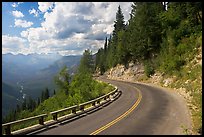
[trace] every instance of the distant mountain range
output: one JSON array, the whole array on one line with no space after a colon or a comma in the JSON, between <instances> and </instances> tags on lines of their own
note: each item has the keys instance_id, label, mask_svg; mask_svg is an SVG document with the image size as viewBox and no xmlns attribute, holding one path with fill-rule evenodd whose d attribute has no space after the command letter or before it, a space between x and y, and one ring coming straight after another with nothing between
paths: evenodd
<instances>
[{"instance_id":1,"label":"distant mountain range","mask_svg":"<svg viewBox=\"0 0 204 137\"><path fill-rule=\"evenodd\" d=\"M81 57L80 55L78 56L62 56L58 54L32 54L26 55L20 54L16 55L10 54L3 54L2 57L2 89L3 97L2 95L3 100L2 111L6 108L10 108L9 105L11 105L16 106L17 100L18 99L22 99L23 94L30 96L34 99L35 99L41 95L42 90L44 90L47 86L50 91L50 94L52 94L54 89L56 88L56 86L54 82L54 77L65 64L68 68L70 74L74 74L76 71L80 61ZM23 89L20 94L20 89L22 85ZM1 114L5 114L9 111L5 111Z\"/></svg>"},{"instance_id":2,"label":"distant mountain range","mask_svg":"<svg viewBox=\"0 0 204 137\"><path fill-rule=\"evenodd\" d=\"M63 57L62 56L57 54L47 54L49 55L43 54L33 54L25 55L21 54L15 55L8 53L10 54L3 54L2 57L2 77L3 81L10 82L8 83L12 82L12 84L23 77L23 80L28 79L33 75L30 74L34 74L40 70L43 69L52 64L59 59ZM12 76L13 78L10 77Z\"/></svg>"},{"instance_id":3,"label":"distant mountain range","mask_svg":"<svg viewBox=\"0 0 204 137\"><path fill-rule=\"evenodd\" d=\"M2 83L2 116L5 116L9 111L10 110L16 107L17 104L20 104L20 100L17 99L21 98L22 94L22 93L18 91L18 89L13 87L10 85L3 82Z\"/></svg>"}]
</instances>

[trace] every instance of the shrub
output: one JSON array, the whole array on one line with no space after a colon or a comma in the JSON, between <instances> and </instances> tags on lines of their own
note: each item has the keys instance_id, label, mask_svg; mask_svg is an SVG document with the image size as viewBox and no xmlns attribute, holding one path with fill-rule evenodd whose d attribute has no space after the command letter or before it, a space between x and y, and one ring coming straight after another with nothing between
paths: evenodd
<instances>
[{"instance_id":1,"label":"shrub","mask_svg":"<svg viewBox=\"0 0 204 137\"><path fill-rule=\"evenodd\" d=\"M155 73L153 66L148 62L146 62L144 68L145 73L147 77L151 77L149 76Z\"/></svg>"}]
</instances>

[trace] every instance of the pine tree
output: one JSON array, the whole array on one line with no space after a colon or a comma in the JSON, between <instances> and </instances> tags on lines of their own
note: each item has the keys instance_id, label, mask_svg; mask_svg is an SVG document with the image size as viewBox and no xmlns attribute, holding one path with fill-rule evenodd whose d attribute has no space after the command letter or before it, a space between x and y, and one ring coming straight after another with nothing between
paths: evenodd
<instances>
[{"instance_id":1,"label":"pine tree","mask_svg":"<svg viewBox=\"0 0 204 137\"><path fill-rule=\"evenodd\" d=\"M54 96L56 93L55 88L53 94Z\"/></svg>"},{"instance_id":2,"label":"pine tree","mask_svg":"<svg viewBox=\"0 0 204 137\"><path fill-rule=\"evenodd\" d=\"M158 52L160 48L161 38L161 31L162 33L161 24L159 18L159 14L164 11L163 10L163 5L159 2L135 2L132 6L133 8L131 13L133 17L132 18L129 26L132 27L131 37L130 44L131 44L130 49L131 55L133 56L134 60L141 59L143 60L151 57L155 54L154 53Z\"/></svg>"},{"instance_id":3,"label":"pine tree","mask_svg":"<svg viewBox=\"0 0 204 137\"><path fill-rule=\"evenodd\" d=\"M29 95L27 107L29 110L32 110L33 108L32 109L33 105L33 101L31 97Z\"/></svg>"},{"instance_id":4,"label":"pine tree","mask_svg":"<svg viewBox=\"0 0 204 137\"><path fill-rule=\"evenodd\" d=\"M94 69L94 62L92 56L92 51L91 51L88 49L84 51L83 56L80 61L80 64L78 70L79 73L93 73Z\"/></svg>"},{"instance_id":5,"label":"pine tree","mask_svg":"<svg viewBox=\"0 0 204 137\"><path fill-rule=\"evenodd\" d=\"M55 82L59 88L63 90L67 96L69 93L68 94L69 89L70 75L69 75L67 66L65 66L60 70L59 74L54 77Z\"/></svg>"},{"instance_id":6,"label":"pine tree","mask_svg":"<svg viewBox=\"0 0 204 137\"><path fill-rule=\"evenodd\" d=\"M113 22L115 23L114 26L113 35L111 45L110 51L110 55L109 56L111 60L110 65L110 67L115 67L119 62L117 54L119 53L117 53L118 49L117 50L118 46L118 36L119 32L124 30L125 29L124 16L120 7L119 5L118 10L116 14L116 21Z\"/></svg>"},{"instance_id":7,"label":"pine tree","mask_svg":"<svg viewBox=\"0 0 204 137\"><path fill-rule=\"evenodd\" d=\"M45 99L48 99L50 97L48 88L46 88L45 91Z\"/></svg>"},{"instance_id":8,"label":"pine tree","mask_svg":"<svg viewBox=\"0 0 204 137\"><path fill-rule=\"evenodd\" d=\"M38 96L37 101L37 106L41 105L40 104L40 98Z\"/></svg>"},{"instance_id":9,"label":"pine tree","mask_svg":"<svg viewBox=\"0 0 204 137\"><path fill-rule=\"evenodd\" d=\"M117 35L117 32L121 30L124 30L125 29L125 25L124 16L120 7L120 6L119 4L118 10L116 14L116 20L114 25L114 29L113 36Z\"/></svg>"},{"instance_id":10,"label":"pine tree","mask_svg":"<svg viewBox=\"0 0 204 137\"><path fill-rule=\"evenodd\" d=\"M18 105L20 104L17 104L16 109L17 112L20 112L21 110L20 106Z\"/></svg>"},{"instance_id":11,"label":"pine tree","mask_svg":"<svg viewBox=\"0 0 204 137\"><path fill-rule=\"evenodd\" d=\"M23 99L22 108L22 110L26 110L27 108L27 104L26 99Z\"/></svg>"},{"instance_id":12,"label":"pine tree","mask_svg":"<svg viewBox=\"0 0 204 137\"><path fill-rule=\"evenodd\" d=\"M106 36L104 47L104 51L106 54L108 44L107 43L107 38Z\"/></svg>"}]
</instances>

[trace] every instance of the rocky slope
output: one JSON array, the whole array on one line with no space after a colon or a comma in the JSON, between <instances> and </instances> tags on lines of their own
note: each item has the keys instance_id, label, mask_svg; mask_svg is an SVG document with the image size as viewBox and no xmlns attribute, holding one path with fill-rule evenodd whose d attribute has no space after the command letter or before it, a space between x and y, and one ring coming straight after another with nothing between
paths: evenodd
<instances>
[{"instance_id":1,"label":"rocky slope","mask_svg":"<svg viewBox=\"0 0 204 137\"><path fill-rule=\"evenodd\" d=\"M188 108L189 108L192 118L194 129L197 125L198 126L200 119L196 117L200 117L200 113L202 114L200 106L196 104L197 102L195 101L197 96L195 96L195 93L198 93L199 96L202 95L202 73L201 75L202 70L199 68L202 68L202 49L201 47L193 50L196 50L198 54L186 65L183 67L182 71L186 70L188 75L193 75L189 78L190 77L183 77L179 78L175 75L169 76L163 75L165 74L158 71L157 71L149 78L145 75L144 70L144 65L140 63L129 63L128 67L126 69L124 65L117 65L116 67L112 68L104 74L108 79L123 80L133 82L140 82L149 83L171 89L172 90L176 92L186 100ZM197 129L200 131L191 131L187 129L184 129L187 135L188 134L202 134L202 133L201 129ZM192 77L195 75L195 78ZM199 113L199 116L196 115ZM202 128L202 123L201 126Z\"/></svg>"}]
</instances>

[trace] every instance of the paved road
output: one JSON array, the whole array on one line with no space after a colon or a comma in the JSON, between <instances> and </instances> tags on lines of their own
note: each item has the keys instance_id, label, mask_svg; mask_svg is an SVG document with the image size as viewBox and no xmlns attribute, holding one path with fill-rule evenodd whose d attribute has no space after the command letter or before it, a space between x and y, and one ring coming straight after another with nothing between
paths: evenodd
<instances>
[{"instance_id":1,"label":"paved road","mask_svg":"<svg viewBox=\"0 0 204 137\"><path fill-rule=\"evenodd\" d=\"M67 123L55 125L53 128L37 133L41 135L72 135L89 134L110 135L114 134L121 135L151 135L160 134L158 135L167 134L184 134L182 126L185 127L190 127L191 122L189 116L186 105L183 99L178 95L174 92L164 91L163 89L142 84L110 80L104 79L100 79L110 83L117 86L122 92L121 96L116 100L110 104L95 112L73 121Z\"/></svg>"}]
</instances>

